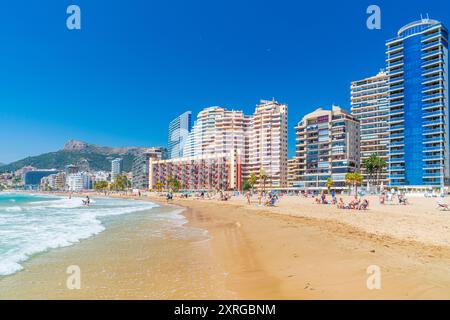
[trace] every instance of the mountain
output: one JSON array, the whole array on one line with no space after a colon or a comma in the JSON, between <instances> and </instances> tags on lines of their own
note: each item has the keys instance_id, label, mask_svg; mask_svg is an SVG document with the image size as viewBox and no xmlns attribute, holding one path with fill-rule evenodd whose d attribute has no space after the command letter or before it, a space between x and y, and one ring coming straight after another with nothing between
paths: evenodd
<instances>
[{"instance_id":1,"label":"mountain","mask_svg":"<svg viewBox=\"0 0 450 320\"><path fill-rule=\"evenodd\" d=\"M142 147L108 147L89 144L83 141L71 140L65 144L63 149L55 152L52 152L30 157L5 165L0 165L0 172L5 172L14 171L26 166L31 166L43 169L64 169L65 165L73 164L77 165L88 162L90 170L97 170L111 171L111 160L119 157L123 159L123 170L127 172L131 170L134 157L146 149Z\"/></svg>"}]
</instances>

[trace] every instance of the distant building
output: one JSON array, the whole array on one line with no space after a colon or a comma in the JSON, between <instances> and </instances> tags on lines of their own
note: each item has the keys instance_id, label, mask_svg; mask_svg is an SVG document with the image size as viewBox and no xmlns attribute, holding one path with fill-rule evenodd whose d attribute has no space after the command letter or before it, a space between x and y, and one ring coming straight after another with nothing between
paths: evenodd
<instances>
[{"instance_id":1,"label":"distant building","mask_svg":"<svg viewBox=\"0 0 450 320\"><path fill-rule=\"evenodd\" d=\"M191 111L187 111L179 116L172 120L169 125L168 140L168 156L170 159L179 158L185 156L184 151L185 145L188 139L189 133L191 132L192 124L192 116Z\"/></svg>"},{"instance_id":2,"label":"distant building","mask_svg":"<svg viewBox=\"0 0 450 320\"><path fill-rule=\"evenodd\" d=\"M296 128L296 155L297 163L294 171L295 175L292 179L294 187L307 191L320 191L326 189L326 182L329 177L334 181L333 189L345 189L345 177L347 173L354 172L359 169L359 123L357 119L348 112L334 105L331 110L325 110L320 108L311 113L305 115Z\"/></svg>"},{"instance_id":3,"label":"distant building","mask_svg":"<svg viewBox=\"0 0 450 320\"><path fill-rule=\"evenodd\" d=\"M78 163L79 171L82 172L90 172L90 165L88 160L86 159L81 159Z\"/></svg>"},{"instance_id":4,"label":"distant building","mask_svg":"<svg viewBox=\"0 0 450 320\"><path fill-rule=\"evenodd\" d=\"M136 189L149 189L149 169L150 159L155 160L163 160L167 159L167 149L160 147L156 147L152 148L149 148L145 151L134 158L132 170L132 187Z\"/></svg>"},{"instance_id":5,"label":"distant building","mask_svg":"<svg viewBox=\"0 0 450 320\"><path fill-rule=\"evenodd\" d=\"M25 187L30 189L34 189L38 188L41 182L41 179L50 175L58 173L58 171L54 169L48 170L34 169L36 170L26 172L24 175L24 185Z\"/></svg>"},{"instance_id":6,"label":"distant building","mask_svg":"<svg viewBox=\"0 0 450 320\"><path fill-rule=\"evenodd\" d=\"M78 166L71 164L70 165L66 165L65 167L65 171L66 175L74 174L79 172L80 171Z\"/></svg>"},{"instance_id":7,"label":"distant building","mask_svg":"<svg viewBox=\"0 0 450 320\"><path fill-rule=\"evenodd\" d=\"M66 176L65 172L58 172L58 173L50 175L41 179L41 188L45 190L64 190L66 185Z\"/></svg>"},{"instance_id":8,"label":"distant building","mask_svg":"<svg viewBox=\"0 0 450 320\"><path fill-rule=\"evenodd\" d=\"M123 159L121 158L117 158L113 160L112 159L111 168L111 181L115 181L114 180L116 176L121 174L123 170Z\"/></svg>"},{"instance_id":9,"label":"distant building","mask_svg":"<svg viewBox=\"0 0 450 320\"><path fill-rule=\"evenodd\" d=\"M71 191L77 192L83 190L88 190L93 188L93 183L90 175L86 173L82 172L78 172L80 173L76 173L68 175L66 181L67 189Z\"/></svg>"},{"instance_id":10,"label":"distant building","mask_svg":"<svg viewBox=\"0 0 450 320\"><path fill-rule=\"evenodd\" d=\"M24 183L25 185L25 175L27 172L36 170L36 168L31 166L24 166L24 167L16 171L15 174L16 176L21 177L23 185Z\"/></svg>"}]
</instances>

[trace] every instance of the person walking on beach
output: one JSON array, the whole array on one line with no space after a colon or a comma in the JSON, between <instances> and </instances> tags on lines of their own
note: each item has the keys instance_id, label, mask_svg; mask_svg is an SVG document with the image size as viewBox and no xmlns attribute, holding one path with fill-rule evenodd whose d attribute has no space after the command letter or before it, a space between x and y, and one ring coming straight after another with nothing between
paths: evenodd
<instances>
[{"instance_id":1,"label":"person walking on beach","mask_svg":"<svg viewBox=\"0 0 450 320\"><path fill-rule=\"evenodd\" d=\"M246 192L247 204L250 205L251 203L251 196L250 191L248 191Z\"/></svg>"}]
</instances>

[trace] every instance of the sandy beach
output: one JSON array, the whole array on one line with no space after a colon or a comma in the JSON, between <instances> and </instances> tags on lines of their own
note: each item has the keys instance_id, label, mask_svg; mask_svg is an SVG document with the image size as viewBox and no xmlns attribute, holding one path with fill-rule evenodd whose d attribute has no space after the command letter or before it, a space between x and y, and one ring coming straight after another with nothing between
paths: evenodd
<instances>
[{"instance_id":1,"label":"sandy beach","mask_svg":"<svg viewBox=\"0 0 450 320\"><path fill-rule=\"evenodd\" d=\"M59 249L38 256L25 263L25 270L0 280L0 298L137 299L402 299L450 299L450 251L449 242L450 214L436 209L436 198L410 198L407 206L378 204L377 198L369 198L370 206L368 211L342 210L330 205L316 205L311 198L283 197L276 208L258 207L256 196L248 206L242 196L225 202L215 200L175 199L172 205L188 208L182 213L189 221L184 227L208 231L208 237L187 241L180 240L163 244L158 248L147 246L150 235L146 230L145 214L134 216L108 228L102 233L71 247ZM67 290L65 267L76 262L82 266L86 286L81 290ZM378 266L381 271L381 289L368 290L367 283L369 266ZM163 198L154 195L138 199L165 202ZM159 262L155 268L155 258Z\"/></svg>"}]
</instances>

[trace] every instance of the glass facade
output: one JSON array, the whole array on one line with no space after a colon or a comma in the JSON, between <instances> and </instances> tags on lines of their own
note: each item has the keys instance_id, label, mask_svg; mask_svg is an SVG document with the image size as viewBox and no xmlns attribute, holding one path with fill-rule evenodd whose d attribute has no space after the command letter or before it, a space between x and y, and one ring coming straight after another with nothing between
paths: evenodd
<instances>
[{"instance_id":1,"label":"glass facade","mask_svg":"<svg viewBox=\"0 0 450 320\"><path fill-rule=\"evenodd\" d=\"M448 185L449 171L449 151L448 124L449 120L448 107L448 31L439 21L424 19L412 23L400 29L397 38L387 41L387 69L389 73L388 84L389 110L389 142L388 146L389 182L390 186L420 186L441 187Z\"/></svg>"},{"instance_id":2,"label":"glass facade","mask_svg":"<svg viewBox=\"0 0 450 320\"><path fill-rule=\"evenodd\" d=\"M182 158L184 155L185 146L188 142L188 136L191 131L192 127L192 113L189 111L182 114L170 122L169 126L168 135L168 155L169 159Z\"/></svg>"}]
</instances>

